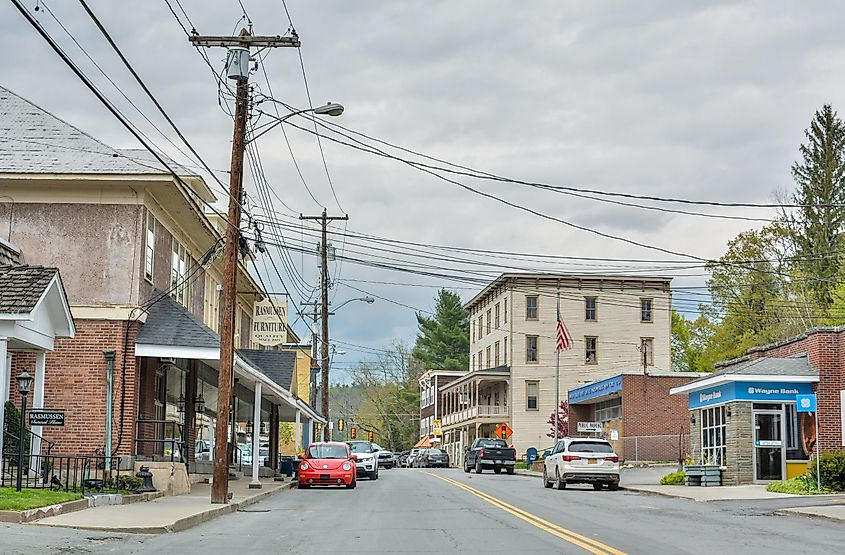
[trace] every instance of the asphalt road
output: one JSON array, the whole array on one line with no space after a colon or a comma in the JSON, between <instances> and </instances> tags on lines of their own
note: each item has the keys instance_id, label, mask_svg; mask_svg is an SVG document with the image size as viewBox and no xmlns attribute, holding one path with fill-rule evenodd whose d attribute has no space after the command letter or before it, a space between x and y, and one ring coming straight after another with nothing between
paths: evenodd
<instances>
[{"instance_id":1,"label":"asphalt road","mask_svg":"<svg viewBox=\"0 0 845 555\"><path fill-rule=\"evenodd\" d=\"M181 533L158 536L113 535L21 525L0 525L0 553L136 553L145 552L246 554L251 553L450 553L615 554L698 553L709 554L836 553L845 545L845 527L840 523L801 517L773 515L773 511L786 505L771 501L705 503L625 492L594 491L574 485L563 491L544 489L536 477L465 473L459 470L395 470L381 472L379 481L361 480L357 489L314 489L281 493L236 514L226 516Z\"/></svg>"}]
</instances>

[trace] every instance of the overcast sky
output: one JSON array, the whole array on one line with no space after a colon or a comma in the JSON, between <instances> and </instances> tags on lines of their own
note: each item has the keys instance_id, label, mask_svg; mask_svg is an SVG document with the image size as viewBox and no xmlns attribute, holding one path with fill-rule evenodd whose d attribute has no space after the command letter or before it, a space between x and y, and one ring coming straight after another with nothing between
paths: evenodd
<instances>
[{"instance_id":1,"label":"overcast sky","mask_svg":"<svg viewBox=\"0 0 845 555\"><path fill-rule=\"evenodd\" d=\"M770 202L776 190L791 190L790 168L813 112L827 101L839 109L845 88L845 44L841 39L845 9L841 2L782 1L666 2L319 1L288 0L314 103L342 102L347 111L335 121L349 128L450 161L525 180L619 192L726 201ZM259 138L258 145L270 185L295 213L349 213L348 230L394 239L503 251L666 260L674 257L567 227L478 196L403 165L324 141L323 146L340 207L332 196L314 136L288 128L292 147L314 202L296 172L280 130ZM88 1L145 81L212 168L228 168L232 120L218 105L217 86L209 68L191 45L163 0L126 3ZM707 258L721 256L728 240L756 222L713 219L616 206L517 186L460 178L462 182L566 221L665 249ZM114 147L139 146L69 71L9 2L0 4L0 83ZM333 317L332 335L340 341L380 349L396 338L412 341L417 327L412 310L378 299L374 305L350 304ZM361 294L347 284L413 307L429 309L435 288L366 283L376 281L464 287L469 285L343 263L334 292L336 304ZM158 125L166 127L76 2L51 0L46 5L115 82ZM85 58L43 6L35 15L112 100L174 160L191 163L143 121ZM308 106L299 59L293 48L268 51L265 62L275 97L299 108ZM201 34L230 34L244 25L237 0L181 0L185 10ZM290 26L280 1L243 0L256 34L284 34ZM292 262L310 284L316 283L315 258L293 253ZM679 276L674 285L703 285L702 269L659 272ZM767 218L768 211L715 209L714 213ZM365 355L345 345L337 345L348 353L335 362L353 363ZM251 79L263 94L270 94L261 70ZM223 50L209 50L211 64L222 70ZM604 267L558 266L572 273ZM267 275L276 291L282 290L277 278ZM253 179L247 176L247 190L254 195ZM535 262L510 264L536 269ZM458 289L466 300L474 289ZM287 210L274 198L276 210Z\"/></svg>"}]
</instances>

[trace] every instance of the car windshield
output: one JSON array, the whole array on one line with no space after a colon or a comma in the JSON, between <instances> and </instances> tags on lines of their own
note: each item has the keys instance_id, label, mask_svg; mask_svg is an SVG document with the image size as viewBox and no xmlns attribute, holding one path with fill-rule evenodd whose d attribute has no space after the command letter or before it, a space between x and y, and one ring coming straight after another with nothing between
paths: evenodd
<instances>
[{"instance_id":1,"label":"car windshield","mask_svg":"<svg viewBox=\"0 0 845 555\"><path fill-rule=\"evenodd\" d=\"M354 442L348 444L350 448L353 453L371 453L374 451L370 443L364 442Z\"/></svg>"},{"instance_id":2,"label":"car windshield","mask_svg":"<svg viewBox=\"0 0 845 555\"><path fill-rule=\"evenodd\" d=\"M314 459L348 459L348 451L343 445L311 445L307 452L307 458Z\"/></svg>"},{"instance_id":3,"label":"car windshield","mask_svg":"<svg viewBox=\"0 0 845 555\"><path fill-rule=\"evenodd\" d=\"M492 439L484 439L479 441L479 447L484 448L507 448L507 444L504 440Z\"/></svg>"},{"instance_id":4,"label":"car windshield","mask_svg":"<svg viewBox=\"0 0 845 555\"><path fill-rule=\"evenodd\" d=\"M432 449L428 450L428 455L432 455L435 456L439 455L443 455L446 454L442 451L438 449Z\"/></svg>"},{"instance_id":5,"label":"car windshield","mask_svg":"<svg viewBox=\"0 0 845 555\"><path fill-rule=\"evenodd\" d=\"M576 441L571 443L568 447L568 452L598 453L614 453L613 447L609 443L603 442L582 442Z\"/></svg>"}]
</instances>

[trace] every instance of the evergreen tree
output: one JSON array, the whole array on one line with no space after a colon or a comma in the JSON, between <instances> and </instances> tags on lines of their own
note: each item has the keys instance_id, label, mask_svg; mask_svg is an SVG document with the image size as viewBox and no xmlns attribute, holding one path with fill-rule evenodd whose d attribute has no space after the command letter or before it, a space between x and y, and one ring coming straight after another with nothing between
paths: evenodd
<instances>
[{"instance_id":1,"label":"evergreen tree","mask_svg":"<svg viewBox=\"0 0 845 555\"><path fill-rule=\"evenodd\" d=\"M442 288L437 294L435 301L435 314L431 318L418 313L417 318L419 331L412 354L413 358L421 362L426 368L467 370L469 366L469 314L463 307L459 294Z\"/></svg>"},{"instance_id":2,"label":"evergreen tree","mask_svg":"<svg viewBox=\"0 0 845 555\"><path fill-rule=\"evenodd\" d=\"M796 210L797 235L796 240L804 272L811 280L810 287L814 297L821 309L828 310L833 302L833 293L844 257L839 253L845 219L845 126L831 106L826 104L816 112L809 129L805 131L807 142L800 146L801 159L792 166L793 177L798 187L794 195L795 204L801 206Z\"/></svg>"}]
</instances>

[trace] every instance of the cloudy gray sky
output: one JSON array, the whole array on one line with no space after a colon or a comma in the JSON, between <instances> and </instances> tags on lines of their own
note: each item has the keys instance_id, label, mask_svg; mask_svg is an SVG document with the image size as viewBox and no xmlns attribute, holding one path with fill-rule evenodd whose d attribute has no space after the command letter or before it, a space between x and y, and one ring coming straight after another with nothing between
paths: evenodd
<instances>
[{"instance_id":1,"label":"cloudy gray sky","mask_svg":"<svg viewBox=\"0 0 845 555\"><path fill-rule=\"evenodd\" d=\"M791 189L790 167L813 112L828 101L839 109L845 88L845 44L840 40L845 8L840 2L785 1L663 2L320 1L288 0L314 103L343 102L347 112L337 121L345 126L446 160L525 180L610 191L725 201L770 202L776 189ZM403 165L323 141L325 155L342 210L350 215L348 230L392 239L484 249L593 257L664 259L673 257L567 227L481 197ZM89 1L145 81L212 168L228 168L232 119L219 108L216 82L162 0L128 3ZM518 186L461 178L468 185L572 223L667 249L706 257L719 257L730 238L756 222L703 218L611 205ZM68 70L8 2L0 4L0 83L115 147L139 146ZM163 123L76 2L50 0L35 13L43 25L127 115L175 160L189 162L133 111L63 31L46 6L129 97L158 125ZM294 213L338 212L313 135L288 128L292 148L315 202L298 176L280 130L258 140L267 180ZM335 304L361 294L349 285L412 307L429 308L436 286L455 286L468 299L474 285L348 264L336 268ZM333 336L351 344L380 349L394 338L413 339L416 327L413 310L380 299L373 306L349 305L334 318ZM265 63L275 97L297 107L308 106L298 55L291 48L268 51ZM202 34L228 34L244 25L237 0L181 0L193 25ZM256 34L284 34L290 25L280 0L243 0ZM675 285L702 285L702 269L667 270L665 264L646 264L676 276ZM308 283L315 284L315 257L292 253L292 263ZM766 218L766 209L709 209L713 213ZM415 259L465 276L467 268L437 261ZM348 256L373 260L374 251L347 245ZM536 261L497 260L516 267L547 268ZM343 364L367 355L344 345ZM604 266L557 265L565 271L596 271ZM223 50L208 51L213 66L222 69ZM252 78L261 93L270 94L261 71ZM289 230L291 244L300 241L300 232ZM371 281L416 284L420 287L379 284ZM293 217L275 198L275 209ZM256 192L250 176L247 191Z\"/></svg>"}]
</instances>

